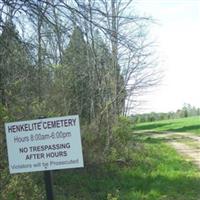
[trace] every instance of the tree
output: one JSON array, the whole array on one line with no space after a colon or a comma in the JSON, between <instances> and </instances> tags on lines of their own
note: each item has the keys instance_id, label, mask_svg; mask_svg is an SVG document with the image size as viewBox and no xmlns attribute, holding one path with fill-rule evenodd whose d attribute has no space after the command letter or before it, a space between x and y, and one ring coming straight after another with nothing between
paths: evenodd
<instances>
[{"instance_id":1,"label":"tree","mask_svg":"<svg viewBox=\"0 0 200 200\"><path fill-rule=\"evenodd\" d=\"M35 74L27 47L18 34L14 25L11 20L6 22L3 28L2 32L0 36L0 87L1 91L0 112L0 156L1 162L0 166L1 174L0 199L28 199L34 199L39 196L42 200L44 196L41 191L37 186L30 175L15 176L10 176L8 169L6 143L4 129L4 122L23 118L29 118L31 114L30 112L30 105L34 92L34 88L31 82ZM33 188L34 192L31 191Z\"/></svg>"},{"instance_id":2,"label":"tree","mask_svg":"<svg viewBox=\"0 0 200 200\"><path fill-rule=\"evenodd\" d=\"M146 40L147 33L146 29L150 19L130 13L128 7L132 6L131 1L125 2L118 0L107 1L103 0L98 1L94 0L59 1L47 0L36 1L32 0L28 1L20 1L11 2L8 0L1 2L0 7L2 14L0 22L0 27L4 27L7 18L12 19L24 40L28 45L31 58L22 73L24 78L20 79L36 84L20 84L25 88L29 87L32 92L31 95L27 93L25 101L18 98L27 108L26 116L35 117L39 115L47 115L80 114L82 121L89 124L95 121L99 131L103 129L107 134L105 137L107 141L106 148L110 148L110 140L112 140L112 128L118 121L119 116L128 114L134 109L137 98L149 88L157 84L158 80L152 59L152 49L150 44ZM5 94L7 86L4 86L5 80L1 84L2 102L8 101ZM22 58L26 59L27 52L24 52ZM23 95L29 90L24 89Z\"/></svg>"},{"instance_id":3,"label":"tree","mask_svg":"<svg viewBox=\"0 0 200 200\"><path fill-rule=\"evenodd\" d=\"M122 149L128 148L128 143L129 121L119 115L127 115L133 107L135 110L135 101L138 96L157 83L157 77L154 68L154 64L151 59L152 51L150 44L146 42L146 29L149 19L128 13L127 7L131 7L131 1L113 0L109 1L101 0L88 1L78 0L69 1L59 0L42 0L38 1L32 0L27 1L21 0L16 1L0 0L0 102L1 127L5 121L38 118L39 115L52 116L79 114L81 121L83 145L87 161L102 162L108 161L112 156L112 152L117 152L120 157L129 152ZM4 173L5 190L15 195L17 190L9 186L15 183L15 179L11 180L7 186L6 177L10 178L6 167L3 163ZM25 176L31 183L35 183L31 177ZM0 128L0 134L4 137L4 130ZM16 180L17 186L21 183L20 178ZM28 199L22 195L18 199ZM8 192L2 198L7 199ZM146 114L144 120L149 119Z\"/></svg>"},{"instance_id":4,"label":"tree","mask_svg":"<svg viewBox=\"0 0 200 200\"><path fill-rule=\"evenodd\" d=\"M34 73L30 75L31 68L31 64L29 58L28 50L26 48L25 44L21 41L19 36L12 21L8 21L3 28L2 33L0 37L0 78L1 76L0 82L0 86L2 93L1 103L8 108L10 112L14 115L18 115L19 113L17 109L21 109L25 111L28 110L26 106L28 106L28 101L30 96L29 84L27 84L32 76L34 76ZM21 98L22 94L26 98Z\"/></svg>"}]
</instances>

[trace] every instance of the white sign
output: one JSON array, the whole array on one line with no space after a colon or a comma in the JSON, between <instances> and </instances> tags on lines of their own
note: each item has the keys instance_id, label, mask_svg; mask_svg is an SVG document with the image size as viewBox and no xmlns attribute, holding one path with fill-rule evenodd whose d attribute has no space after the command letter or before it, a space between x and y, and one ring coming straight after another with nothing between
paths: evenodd
<instances>
[{"instance_id":1,"label":"white sign","mask_svg":"<svg viewBox=\"0 0 200 200\"><path fill-rule=\"evenodd\" d=\"M79 118L76 114L75 116L70 116L53 118L39 119L35 120L14 122L5 124L6 137L7 141L9 164L10 173L17 173L39 171L60 169L73 168L78 168L84 166L83 161L81 139L80 133Z\"/></svg>"}]
</instances>

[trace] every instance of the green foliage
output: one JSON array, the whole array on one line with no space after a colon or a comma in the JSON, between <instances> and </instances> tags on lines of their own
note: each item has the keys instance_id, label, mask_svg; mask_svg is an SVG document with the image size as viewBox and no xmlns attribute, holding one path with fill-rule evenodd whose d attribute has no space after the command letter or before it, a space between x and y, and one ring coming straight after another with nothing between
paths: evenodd
<instances>
[{"instance_id":1,"label":"green foliage","mask_svg":"<svg viewBox=\"0 0 200 200\"><path fill-rule=\"evenodd\" d=\"M10 175L9 171L8 170L8 161L6 145L5 141L4 124L4 123L9 121L13 121L15 118L11 116L10 115L7 108L1 104L0 105L0 161L1 159L0 166L0 175L1 173L0 179L0 199L5 200L28 200L26 199L35 200L41 200L45 199L44 196L44 190L42 186L41 180L41 177L37 175L32 176L32 175L26 173L24 174L14 175Z\"/></svg>"},{"instance_id":2,"label":"green foliage","mask_svg":"<svg viewBox=\"0 0 200 200\"><path fill-rule=\"evenodd\" d=\"M105 157L104 153L105 145L105 133L103 130L99 130L97 123L93 121L93 122L88 125L86 125L82 126L82 140L84 157L84 161L86 165L102 163L105 162Z\"/></svg>"},{"instance_id":3,"label":"green foliage","mask_svg":"<svg viewBox=\"0 0 200 200\"><path fill-rule=\"evenodd\" d=\"M1 180L3 184L1 185L3 185L1 189L1 199L10 200L17 200L15 199L22 200L28 200L26 199L35 200L41 200L45 199L44 190L44 189L41 184L37 184L35 178L33 178L33 176L29 174L9 175L9 172L6 170L4 170L1 175ZM39 178L41 178L37 176L37 180ZM5 184L6 182L7 180L7 184Z\"/></svg>"},{"instance_id":4,"label":"green foliage","mask_svg":"<svg viewBox=\"0 0 200 200\"><path fill-rule=\"evenodd\" d=\"M83 34L79 28L76 26L71 36L69 44L64 53L62 60L61 66L56 70L55 84L59 84L60 86L62 98L57 99L60 105L61 109L58 109L65 114L79 114L82 119L88 119L90 110L89 106L90 98L90 79L89 74L91 69L88 60L88 50L89 48L86 43L83 37Z\"/></svg>"},{"instance_id":5,"label":"green foliage","mask_svg":"<svg viewBox=\"0 0 200 200\"><path fill-rule=\"evenodd\" d=\"M106 138L107 136L106 131L106 127L99 129L98 123L94 121L88 125L86 125L82 126L82 141L83 145L84 159L86 163L86 165L102 163L109 162L120 162L123 164L127 164L132 161L131 160L131 149L133 145L134 145L132 141L131 142L132 134L131 122L128 117L124 117L120 116L116 125L113 127L110 142L110 147L106 152Z\"/></svg>"},{"instance_id":6,"label":"green foliage","mask_svg":"<svg viewBox=\"0 0 200 200\"><path fill-rule=\"evenodd\" d=\"M131 152L131 148L133 144L132 140L131 140L133 133L133 132L131 128L131 121L128 117L120 116L117 123L113 128L113 131L111 143L111 147L109 153L108 160L110 160L115 161L120 159L121 160L124 162L127 162L131 160L130 156Z\"/></svg>"},{"instance_id":7,"label":"green foliage","mask_svg":"<svg viewBox=\"0 0 200 200\"><path fill-rule=\"evenodd\" d=\"M0 105L0 123L2 124L4 122L9 120L9 116L8 111L5 106L4 107L1 103Z\"/></svg>"},{"instance_id":8,"label":"green foliage","mask_svg":"<svg viewBox=\"0 0 200 200\"><path fill-rule=\"evenodd\" d=\"M113 133L114 137L118 138L121 143L123 144L121 145L126 145L130 140L132 135L132 131L131 126L132 122L131 122L130 118L122 116L120 116L117 123L115 127L113 127Z\"/></svg>"},{"instance_id":9,"label":"green foliage","mask_svg":"<svg viewBox=\"0 0 200 200\"><path fill-rule=\"evenodd\" d=\"M8 163L7 162L7 155L5 139L4 128L4 122L8 121L10 118L8 114L8 112L6 108L1 104L0 105L0 161L1 159L0 165L0 169L4 170ZM4 183L3 180L2 183ZM1 190L1 186L0 188Z\"/></svg>"},{"instance_id":10,"label":"green foliage","mask_svg":"<svg viewBox=\"0 0 200 200\"><path fill-rule=\"evenodd\" d=\"M109 193L107 196L107 200L119 200L119 196L120 198L119 194L119 190L115 190L117 191L113 194Z\"/></svg>"},{"instance_id":11,"label":"green foliage","mask_svg":"<svg viewBox=\"0 0 200 200\"><path fill-rule=\"evenodd\" d=\"M30 81L32 81L34 76L35 75L31 65L30 56L27 49L25 45L20 38L19 34L18 34L14 25L12 22L7 22L3 28L2 32L0 36L0 102L9 110L9 114L17 118L22 118L26 115L29 115L29 109L30 101L34 93L35 89L33 84L30 84Z\"/></svg>"}]
</instances>

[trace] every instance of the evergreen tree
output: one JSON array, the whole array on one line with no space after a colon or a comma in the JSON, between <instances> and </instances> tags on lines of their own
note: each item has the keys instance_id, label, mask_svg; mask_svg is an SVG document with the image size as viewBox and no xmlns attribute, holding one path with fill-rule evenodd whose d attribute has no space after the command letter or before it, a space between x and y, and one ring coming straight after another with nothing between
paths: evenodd
<instances>
[{"instance_id":1,"label":"evergreen tree","mask_svg":"<svg viewBox=\"0 0 200 200\"><path fill-rule=\"evenodd\" d=\"M28 52L25 46L21 40L17 32L13 23L9 21L5 25L3 29L2 33L0 37L0 87L2 96L1 97L1 103L6 106L7 106L11 114L16 114L15 116L19 115L19 110L24 109L24 106L28 105L26 101L30 96L31 92L31 88L29 88L29 82L31 77L35 77L31 70L30 72L31 67L29 59Z\"/></svg>"},{"instance_id":2,"label":"evergreen tree","mask_svg":"<svg viewBox=\"0 0 200 200\"><path fill-rule=\"evenodd\" d=\"M78 27L75 27L73 32L70 38L70 41L67 48L64 53L60 66L56 68L55 77L55 87L59 89L55 92L60 98L54 101L59 102L61 114L78 114L84 119L89 119L89 110L88 106L90 94L89 81L90 81L89 76L88 51L87 52L88 47L84 39L83 35L81 31Z\"/></svg>"}]
</instances>

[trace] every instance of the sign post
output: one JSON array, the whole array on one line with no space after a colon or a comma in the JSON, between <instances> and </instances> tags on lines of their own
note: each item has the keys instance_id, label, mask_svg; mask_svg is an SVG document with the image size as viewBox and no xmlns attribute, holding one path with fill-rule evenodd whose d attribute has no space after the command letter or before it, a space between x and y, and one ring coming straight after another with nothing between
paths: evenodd
<instances>
[{"instance_id":1,"label":"sign post","mask_svg":"<svg viewBox=\"0 0 200 200\"><path fill-rule=\"evenodd\" d=\"M54 196L53 183L52 175L52 171L44 171L44 177L45 185L47 200L54 200Z\"/></svg>"},{"instance_id":2,"label":"sign post","mask_svg":"<svg viewBox=\"0 0 200 200\"><path fill-rule=\"evenodd\" d=\"M52 174L51 170L65 169L72 168L79 168L84 166L83 160L81 139L80 130L79 119L78 115L72 115L74 116L69 116L53 118L48 118L26 121L13 122L5 124L5 128L8 152L9 166L10 173L19 173L39 171L45 171L44 176L45 178L47 197L48 200L53 200Z\"/></svg>"},{"instance_id":3,"label":"sign post","mask_svg":"<svg viewBox=\"0 0 200 200\"><path fill-rule=\"evenodd\" d=\"M53 180L53 172L51 171L44 171L44 179L46 194L47 200L54 200L54 195ZM46 117L42 116L40 117L39 118L39 119L43 119Z\"/></svg>"}]
</instances>

